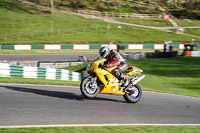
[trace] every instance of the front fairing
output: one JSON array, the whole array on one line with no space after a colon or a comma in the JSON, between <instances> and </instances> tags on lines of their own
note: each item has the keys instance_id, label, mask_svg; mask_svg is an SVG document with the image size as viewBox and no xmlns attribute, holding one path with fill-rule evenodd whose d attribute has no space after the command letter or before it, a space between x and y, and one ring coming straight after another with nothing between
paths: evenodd
<instances>
[{"instance_id":1,"label":"front fairing","mask_svg":"<svg viewBox=\"0 0 200 133\"><path fill-rule=\"evenodd\" d=\"M87 70L90 75L90 76L94 76L94 74L97 78L97 79L101 81L101 84L99 84L101 88L101 92L99 92L105 94L120 95L124 95L124 92L120 91L119 90L119 81L115 76L111 74L111 71L117 67L108 68L104 68L100 67L100 64L106 61L106 59L99 59L101 60L97 60L93 62L89 65L88 64Z\"/></svg>"},{"instance_id":2,"label":"front fairing","mask_svg":"<svg viewBox=\"0 0 200 133\"><path fill-rule=\"evenodd\" d=\"M99 65L100 64L106 61L106 59L100 59L98 60L97 60L88 65L87 69L86 69L88 72L90 76L92 76L94 72L94 70L98 69Z\"/></svg>"},{"instance_id":3,"label":"front fairing","mask_svg":"<svg viewBox=\"0 0 200 133\"><path fill-rule=\"evenodd\" d=\"M99 93L104 94L120 95L124 95L125 93L121 91L119 91L119 80L108 71L100 68L97 69L93 71L97 74L96 75L101 82L102 84L101 92Z\"/></svg>"}]
</instances>

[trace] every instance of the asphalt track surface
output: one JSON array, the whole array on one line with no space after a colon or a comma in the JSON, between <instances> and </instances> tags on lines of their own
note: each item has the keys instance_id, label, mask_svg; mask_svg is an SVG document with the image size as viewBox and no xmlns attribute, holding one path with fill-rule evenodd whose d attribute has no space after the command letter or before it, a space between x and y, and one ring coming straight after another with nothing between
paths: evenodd
<instances>
[{"instance_id":1,"label":"asphalt track surface","mask_svg":"<svg viewBox=\"0 0 200 133\"><path fill-rule=\"evenodd\" d=\"M12 61L57 61L78 60L79 58L79 56L86 56L87 59L94 59L100 55L96 54L62 54L58 55L60 54L55 55L49 54L51 55L16 55L12 54L14 55L0 55L0 61L5 61L3 60Z\"/></svg>"},{"instance_id":2,"label":"asphalt track surface","mask_svg":"<svg viewBox=\"0 0 200 133\"><path fill-rule=\"evenodd\" d=\"M3 126L42 125L76 124L200 124L200 98L185 96L152 92L143 92L143 96L139 102L135 104L126 103L122 96L116 96L101 94L92 100L84 98L81 94L78 87L55 86L43 85L24 85L12 84L0 83L0 127Z\"/></svg>"}]
</instances>

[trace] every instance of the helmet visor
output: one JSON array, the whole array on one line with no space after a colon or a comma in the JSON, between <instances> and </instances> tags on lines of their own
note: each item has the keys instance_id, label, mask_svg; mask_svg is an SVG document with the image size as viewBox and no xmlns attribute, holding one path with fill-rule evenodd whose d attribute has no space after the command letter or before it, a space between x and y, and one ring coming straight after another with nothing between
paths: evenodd
<instances>
[{"instance_id":1,"label":"helmet visor","mask_svg":"<svg viewBox=\"0 0 200 133\"><path fill-rule=\"evenodd\" d=\"M105 57L106 51L104 51L100 53L100 56Z\"/></svg>"}]
</instances>

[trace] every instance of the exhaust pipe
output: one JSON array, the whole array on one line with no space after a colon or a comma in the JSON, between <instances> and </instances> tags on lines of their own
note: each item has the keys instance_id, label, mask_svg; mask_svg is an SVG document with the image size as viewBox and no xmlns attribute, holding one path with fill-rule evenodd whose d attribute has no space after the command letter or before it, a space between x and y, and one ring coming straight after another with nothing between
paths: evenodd
<instances>
[{"instance_id":1,"label":"exhaust pipe","mask_svg":"<svg viewBox=\"0 0 200 133\"><path fill-rule=\"evenodd\" d=\"M135 85L139 82L145 78L145 75L143 75L139 76L136 80L135 78L132 82L133 85Z\"/></svg>"},{"instance_id":2,"label":"exhaust pipe","mask_svg":"<svg viewBox=\"0 0 200 133\"><path fill-rule=\"evenodd\" d=\"M145 78L145 75L141 75L141 76L133 78L128 85L123 91L124 93L132 84L134 86L135 85L139 82Z\"/></svg>"}]
</instances>

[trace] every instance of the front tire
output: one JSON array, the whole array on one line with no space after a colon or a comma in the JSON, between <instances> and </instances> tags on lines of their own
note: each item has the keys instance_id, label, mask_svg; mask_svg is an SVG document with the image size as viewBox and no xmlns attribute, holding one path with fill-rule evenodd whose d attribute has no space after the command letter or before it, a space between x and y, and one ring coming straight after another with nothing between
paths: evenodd
<instances>
[{"instance_id":1,"label":"front tire","mask_svg":"<svg viewBox=\"0 0 200 133\"><path fill-rule=\"evenodd\" d=\"M95 80L95 83L92 87L92 80L91 82L92 78L93 77L88 76L90 77L86 77L81 81L80 90L83 96L85 96L87 98L92 98L96 97L99 93L100 90Z\"/></svg>"},{"instance_id":2,"label":"front tire","mask_svg":"<svg viewBox=\"0 0 200 133\"><path fill-rule=\"evenodd\" d=\"M129 103L137 103L140 99L142 95L142 91L140 86L137 84L133 86L132 86L128 89L126 91L124 95L123 96L125 100Z\"/></svg>"}]
</instances>

